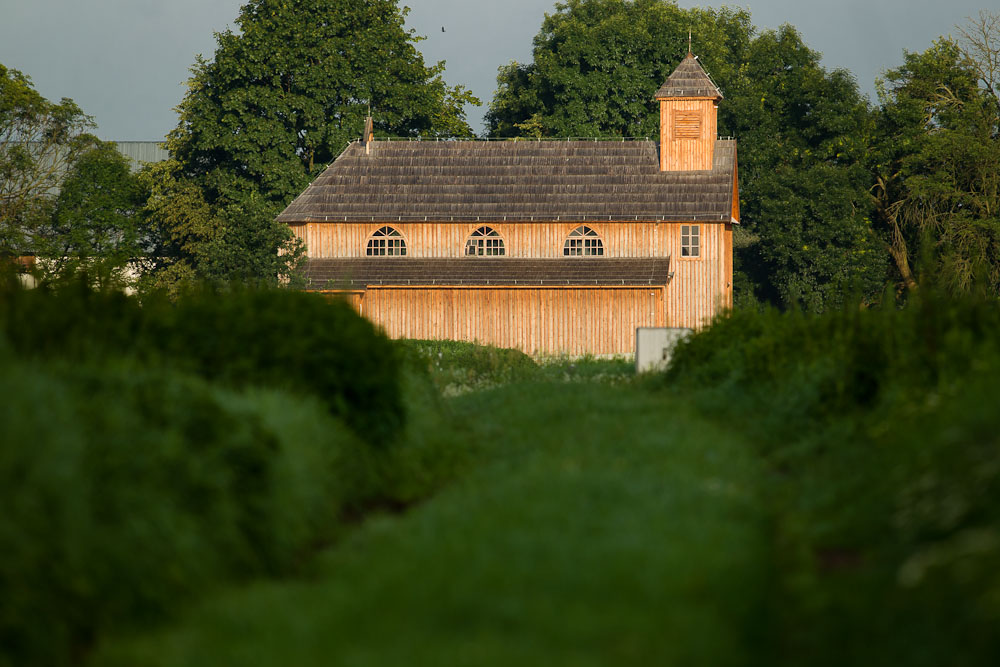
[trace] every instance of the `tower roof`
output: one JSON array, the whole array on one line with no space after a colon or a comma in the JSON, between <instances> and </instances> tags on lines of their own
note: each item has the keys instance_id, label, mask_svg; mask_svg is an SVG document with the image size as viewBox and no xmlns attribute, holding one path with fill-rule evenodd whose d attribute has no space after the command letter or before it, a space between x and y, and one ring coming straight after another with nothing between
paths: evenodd
<instances>
[{"instance_id":1,"label":"tower roof","mask_svg":"<svg viewBox=\"0 0 1000 667\"><path fill-rule=\"evenodd\" d=\"M709 97L720 99L724 97L722 93L699 63L697 58L690 51L656 93L655 98L700 97Z\"/></svg>"}]
</instances>

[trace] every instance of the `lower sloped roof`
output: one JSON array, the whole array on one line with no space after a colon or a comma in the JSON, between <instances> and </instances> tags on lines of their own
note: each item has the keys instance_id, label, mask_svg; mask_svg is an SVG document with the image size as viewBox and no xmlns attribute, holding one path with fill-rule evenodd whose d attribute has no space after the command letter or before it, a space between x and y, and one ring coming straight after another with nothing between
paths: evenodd
<instances>
[{"instance_id":1,"label":"lower sloped roof","mask_svg":"<svg viewBox=\"0 0 1000 667\"><path fill-rule=\"evenodd\" d=\"M713 170L660 172L658 146L651 141L377 141L352 143L318 178L278 216L279 222L298 223L317 221L469 221L629 220L730 221L736 158L736 141L719 139L715 144Z\"/></svg>"},{"instance_id":2,"label":"lower sloped roof","mask_svg":"<svg viewBox=\"0 0 1000 667\"><path fill-rule=\"evenodd\" d=\"M629 258L569 257L553 259L491 258L474 257L447 259L397 258L330 259L307 259L303 274L308 283L308 289L360 289L373 285L431 286L435 285L508 286L542 286L575 285L620 286L663 285L668 281L670 258Z\"/></svg>"}]
</instances>

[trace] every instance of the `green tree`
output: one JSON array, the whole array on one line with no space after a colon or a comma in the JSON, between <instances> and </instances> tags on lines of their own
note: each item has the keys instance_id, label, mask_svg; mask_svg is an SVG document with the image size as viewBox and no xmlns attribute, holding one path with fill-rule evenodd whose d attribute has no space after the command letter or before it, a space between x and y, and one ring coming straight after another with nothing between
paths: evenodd
<instances>
[{"instance_id":1,"label":"green tree","mask_svg":"<svg viewBox=\"0 0 1000 667\"><path fill-rule=\"evenodd\" d=\"M525 136L532 133L549 137L591 136L658 137L659 118L653 95L687 52L689 29L696 35L695 46L713 77L731 78L737 64L743 61L753 30L747 11L728 9L680 9L673 0L570 0L556 5L556 13L546 15L533 42L533 61L526 64L513 62L499 69L497 90L486 117L490 136L504 137Z\"/></svg>"},{"instance_id":2,"label":"green tree","mask_svg":"<svg viewBox=\"0 0 1000 667\"><path fill-rule=\"evenodd\" d=\"M197 59L187 94L179 107L180 123L166 141L177 166L169 176L176 181L193 183L202 191L215 231L204 236L209 244L192 255L196 272L214 279L250 278L267 279L285 271L298 255L289 230L273 219L361 131L370 107L378 133L402 136L473 136L464 116L464 104L479 102L462 87L448 87L441 77L443 63L428 67L415 47L416 37L404 28L405 9L400 11L395 0L253 0L242 7L237 22L240 31L216 34L218 44L213 61ZM186 190L184 185L165 184L159 194Z\"/></svg>"},{"instance_id":3,"label":"green tree","mask_svg":"<svg viewBox=\"0 0 1000 667\"><path fill-rule=\"evenodd\" d=\"M142 211L144 223L149 230L146 266L141 276L140 291L163 290L175 296L184 285L196 281L200 276L199 271L205 252L219 228L212 210L199 187L193 182L179 176L181 168L176 160L170 159L149 165L137 175L147 197ZM275 273L281 268L276 266Z\"/></svg>"},{"instance_id":4,"label":"green tree","mask_svg":"<svg viewBox=\"0 0 1000 667\"><path fill-rule=\"evenodd\" d=\"M84 114L73 101L65 98L58 103L49 102L32 87L30 78L18 71L0 65L0 255L19 255L34 252L34 229L50 220L59 185L70 167L82 153L90 148L92 139L86 132L93 127L92 119Z\"/></svg>"},{"instance_id":5,"label":"green tree","mask_svg":"<svg viewBox=\"0 0 1000 667\"><path fill-rule=\"evenodd\" d=\"M985 290L993 294L1000 292L1000 154L1000 15L984 12L960 31L962 40L940 39L923 53L904 53L904 65L887 72L880 86L879 119L873 154L874 186L871 191L877 206L879 231L895 266L895 275L902 288L913 290L927 278L951 292Z\"/></svg>"},{"instance_id":6,"label":"green tree","mask_svg":"<svg viewBox=\"0 0 1000 667\"><path fill-rule=\"evenodd\" d=\"M694 49L726 95L719 114L720 133L739 137L742 227L737 231L736 278L737 303L764 301L821 310L839 305L847 292L880 293L886 265L871 227L867 172L858 162L864 155L870 120L867 107L852 78L844 71L828 72L819 65L820 55L805 46L797 32L790 26L758 34L745 10L681 8L672 0L567 0L546 16L534 41L533 62L526 64L513 63L499 70L498 89L486 118L493 136L607 136L658 137L659 114L653 95L687 52L689 28L694 36Z\"/></svg>"},{"instance_id":7,"label":"green tree","mask_svg":"<svg viewBox=\"0 0 1000 667\"><path fill-rule=\"evenodd\" d=\"M139 265L145 250L139 212L143 204L143 194L137 179L131 172L129 164L112 143L95 141L91 148L77 157L62 180L51 216L35 230L34 243L35 251L43 260L39 266L46 280L63 280L85 273L98 287L123 286L134 282L134 274L125 270Z\"/></svg>"},{"instance_id":8,"label":"green tree","mask_svg":"<svg viewBox=\"0 0 1000 667\"><path fill-rule=\"evenodd\" d=\"M776 31L765 31L754 37L734 77L724 83L728 97L720 108L720 131L737 135L739 142L742 227L760 240L737 250L736 263L744 298L820 311L839 307L850 295L873 299L881 293L887 269L884 254L871 225L872 207L868 193L871 177L864 165L871 128L871 114L852 77L844 70L827 71L819 64L820 55L806 46L795 29L786 24Z\"/></svg>"}]
</instances>

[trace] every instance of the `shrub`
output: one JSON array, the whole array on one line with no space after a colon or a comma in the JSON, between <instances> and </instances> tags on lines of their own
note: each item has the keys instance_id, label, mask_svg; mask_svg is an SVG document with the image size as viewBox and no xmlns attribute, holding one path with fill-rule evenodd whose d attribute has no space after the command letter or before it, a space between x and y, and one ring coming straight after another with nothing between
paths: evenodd
<instances>
[{"instance_id":1,"label":"shrub","mask_svg":"<svg viewBox=\"0 0 1000 667\"><path fill-rule=\"evenodd\" d=\"M456 439L423 359L405 355L346 305L305 294L275 291L193 292L173 302L153 297L144 300L71 286L56 292L9 289L0 294L0 418L6 436L0 444L0 581L0 664L74 665L101 636L134 626L145 626L213 587L256 576L294 572L309 563L313 550L335 538L348 522L376 509L402 507L428 496L465 466L467 452ZM404 395L413 417L403 420Z\"/></svg>"},{"instance_id":2,"label":"shrub","mask_svg":"<svg viewBox=\"0 0 1000 667\"><path fill-rule=\"evenodd\" d=\"M459 341L431 340L402 340L397 343L410 360L412 365L423 367L438 390L448 395L476 389L483 389L501 384L526 380L537 372L538 366L529 356L519 350L507 348L500 348Z\"/></svg>"},{"instance_id":3,"label":"shrub","mask_svg":"<svg viewBox=\"0 0 1000 667\"><path fill-rule=\"evenodd\" d=\"M904 309L847 309L815 316L792 312L733 312L679 346L663 380L673 393L689 397L709 413L739 428L771 465L770 494L780 575L775 600L775 650L787 664L992 664L1000 647L993 629L1000 618L1000 458L997 438L1000 416L989 398L1000 392L1000 309L994 300L949 298L928 291Z\"/></svg>"},{"instance_id":4,"label":"shrub","mask_svg":"<svg viewBox=\"0 0 1000 667\"><path fill-rule=\"evenodd\" d=\"M0 452L0 583L4 601L0 608L0 664L69 664L101 633L125 624L148 622L211 586L257 574L288 571L305 550L333 528L343 497L338 462L364 448L316 403L273 392L234 393L181 374L120 364L100 369L90 366L60 368L5 359L0 376L0 419L6 434Z\"/></svg>"},{"instance_id":5,"label":"shrub","mask_svg":"<svg viewBox=\"0 0 1000 667\"><path fill-rule=\"evenodd\" d=\"M172 302L152 296L140 304L136 299L116 292L96 292L81 284L57 292L11 289L0 295L0 330L19 354L41 359L63 359L77 362L126 356L147 364L182 370L236 388L255 386L280 388L321 399L333 415L343 418L359 435L374 443L387 443L402 426L404 414L398 383L397 361L392 343L342 301L327 301L317 295L278 290L193 291Z\"/></svg>"},{"instance_id":6,"label":"shrub","mask_svg":"<svg viewBox=\"0 0 1000 667\"><path fill-rule=\"evenodd\" d=\"M769 437L800 434L803 422L838 420L853 413L873 414L887 402L897 407L921 403L928 392L953 391L971 371L1000 362L1000 311L993 302L970 299L957 301L932 294L904 309L891 308L863 310L856 307L814 316L800 313L736 311L718 319L711 327L679 344L664 380L670 387L700 398L725 401L726 410L756 411L763 418L750 425Z\"/></svg>"}]
</instances>

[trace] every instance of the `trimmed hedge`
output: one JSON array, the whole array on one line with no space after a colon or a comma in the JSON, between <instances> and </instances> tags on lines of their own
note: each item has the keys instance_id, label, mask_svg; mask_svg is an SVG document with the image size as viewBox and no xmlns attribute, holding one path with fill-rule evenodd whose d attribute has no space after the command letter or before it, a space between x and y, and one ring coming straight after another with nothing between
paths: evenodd
<instances>
[{"instance_id":1,"label":"trimmed hedge","mask_svg":"<svg viewBox=\"0 0 1000 667\"><path fill-rule=\"evenodd\" d=\"M147 623L212 586L255 575L288 571L309 547L331 531L344 500L338 467L366 447L315 402L274 392L235 393L186 375L123 364L108 368L57 368L5 359L0 374L0 421L5 427L0 454L0 592L0 664L64 665L74 663L99 635L125 625Z\"/></svg>"},{"instance_id":2,"label":"trimmed hedge","mask_svg":"<svg viewBox=\"0 0 1000 667\"><path fill-rule=\"evenodd\" d=\"M0 293L0 503L0 665L77 665L99 637L158 619L209 589L246 578L298 571L314 549L342 531L343 521L371 507L408 502L432 491L455 465L440 456L448 443L423 437L415 442L405 426L402 380L395 345L345 303L291 291L195 291L172 302L152 296L141 302L116 292L94 292L79 285L53 292L5 287ZM407 370L406 386L430 383ZM432 411L418 418L428 428L440 417Z\"/></svg>"},{"instance_id":3,"label":"trimmed hedge","mask_svg":"<svg viewBox=\"0 0 1000 667\"><path fill-rule=\"evenodd\" d=\"M403 411L394 344L343 302L295 291L277 290L194 291L173 302L152 296L140 304L137 299L114 292L95 292L80 284L57 292L12 289L0 294L0 335L5 335L18 355L41 359L61 359L77 362L128 356L142 363L186 372L233 387L258 386L286 389L298 394L316 396L366 440L380 444L390 441L403 425Z\"/></svg>"},{"instance_id":4,"label":"trimmed hedge","mask_svg":"<svg viewBox=\"0 0 1000 667\"><path fill-rule=\"evenodd\" d=\"M1000 649L1000 521L1000 415L994 397L1000 393L1000 304L994 301L926 294L904 309L849 309L825 314L733 312L679 346L664 380L675 394L692 399L708 413L731 424L748 437L768 463L778 573L773 612L773 655L768 665L917 664L993 665Z\"/></svg>"}]
</instances>

